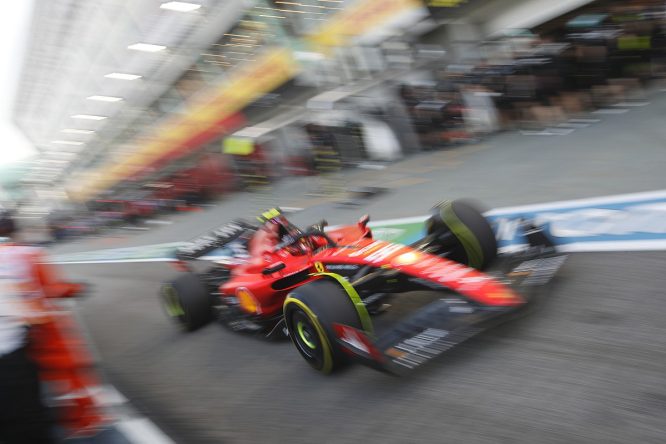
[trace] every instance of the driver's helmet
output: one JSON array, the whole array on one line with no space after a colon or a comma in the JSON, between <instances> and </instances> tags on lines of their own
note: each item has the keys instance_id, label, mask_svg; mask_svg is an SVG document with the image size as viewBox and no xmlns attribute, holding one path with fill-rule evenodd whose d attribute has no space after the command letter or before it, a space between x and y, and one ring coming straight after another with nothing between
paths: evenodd
<instances>
[{"instance_id":1,"label":"driver's helmet","mask_svg":"<svg viewBox=\"0 0 666 444\"><path fill-rule=\"evenodd\" d=\"M262 213L257 219L264 224L272 224L277 226L277 230L278 238L280 242L284 241L289 236L295 237L301 233L301 231L287 219L280 209L276 207Z\"/></svg>"}]
</instances>

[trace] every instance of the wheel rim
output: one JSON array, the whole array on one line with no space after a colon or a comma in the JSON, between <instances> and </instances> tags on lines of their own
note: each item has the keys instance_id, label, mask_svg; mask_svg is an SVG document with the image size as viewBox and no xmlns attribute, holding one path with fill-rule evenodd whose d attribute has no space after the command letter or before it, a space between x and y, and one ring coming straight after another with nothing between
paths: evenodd
<instances>
[{"instance_id":1,"label":"wheel rim","mask_svg":"<svg viewBox=\"0 0 666 444\"><path fill-rule=\"evenodd\" d=\"M312 331L301 321L297 321L297 330L300 340L307 346L312 349L316 349L316 344L312 337Z\"/></svg>"},{"instance_id":2,"label":"wheel rim","mask_svg":"<svg viewBox=\"0 0 666 444\"><path fill-rule=\"evenodd\" d=\"M187 328L188 322L187 314L184 309L180 301L177 290L172 285L165 285L162 289L161 294L164 308L168 316L176 321L183 328Z\"/></svg>"},{"instance_id":3,"label":"wheel rim","mask_svg":"<svg viewBox=\"0 0 666 444\"><path fill-rule=\"evenodd\" d=\"M321 346L321 339L318 334L316 329L307 314L300 309L296 309L291 317L291 329L295 345L303 357L312 364L315 368L319 368L324 362L323 350Z\"/></svg>"}]
</instances>

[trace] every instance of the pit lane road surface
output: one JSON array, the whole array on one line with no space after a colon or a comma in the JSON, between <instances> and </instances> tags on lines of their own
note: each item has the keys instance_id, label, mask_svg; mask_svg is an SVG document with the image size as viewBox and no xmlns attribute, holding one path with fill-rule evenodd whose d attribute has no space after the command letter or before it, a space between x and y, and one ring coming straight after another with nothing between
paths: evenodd
<instances>
[{"instance_id":1,"label":"pit lane road surface","mask_svg":"<svg viewBox=\"0 0 666 444\"><path fill-rule=\"evenodd\" d=\"M96 274L97 296L83 303L83 311L111 381L177 443L320 442L340 443L357 441L398 443L413 442L597 442L602 443L663 442L666 407L665 375L666 355L662 339L666 333L663 314L666 308L661 279L666 262L663 253L579 254L571 257L551 293L529 316L491 331L460 346L415 374L397 379L360 366L328 378L311 370L288 342L267 342L213 325L187 336L177 331L158 309L154 283L166 279L173 273L163 264L109 264L100 273L98 265L70 266L77 276ZM619 273L629 265L629 275Z\"/></svg>"}]
</instances>

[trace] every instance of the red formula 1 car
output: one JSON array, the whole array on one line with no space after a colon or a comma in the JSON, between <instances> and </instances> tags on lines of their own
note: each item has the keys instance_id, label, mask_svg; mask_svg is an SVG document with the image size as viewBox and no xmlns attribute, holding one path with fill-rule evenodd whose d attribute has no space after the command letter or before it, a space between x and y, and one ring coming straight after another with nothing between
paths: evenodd
<instances>
[{"instance_id":1,"label":"red formula 1 car","mask_svg":"<svg viewBox=\"0 0 666 444\"><path fill-rule=\"evenodd\" d=\"M258 226L242 221L230 223L178 250L176 264L187 272L162 286L161 299L167 313L187 330L197 329L216 317L234 330L260 332L269 337L288 335L301 355L316 370L328 373L353 359L380 370L396 373L415 368L486 328L513 315L529 302L534 289L548 282L564 261L542 230L524 221L524 232L530 246L519 253L498 255L494 232L486 218L465 200L439 203L427 221L425 237L409 246L374 239L366 215L354 225L325 230L325 221L302 231L289 222L278 208L263 213ZM205 258L212 251L221 249L212 267L201 273L193 273L190 260Z\"/></svg>"}]
</instances>

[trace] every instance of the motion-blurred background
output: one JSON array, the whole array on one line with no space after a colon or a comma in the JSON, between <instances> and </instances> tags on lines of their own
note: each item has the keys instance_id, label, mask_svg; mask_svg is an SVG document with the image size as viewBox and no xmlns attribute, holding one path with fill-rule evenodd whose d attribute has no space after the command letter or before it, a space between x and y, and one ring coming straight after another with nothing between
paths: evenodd
<instances>
[{"instance_id":1,"label":"motion-blurred background","mask_svg":"<svg viewBox=\"0 0 666 444\"><path fill-rule=\"evenodd\" d=\"M286 176L321 175L353 167L375 168L416 153L476 142L500 131L515 130L536 134L562 134L585 122L586 113L628 100L640 99L646 86L662 79L666 71L666 7L662 1L516 0L195 0L188 2L149 0L33 0L23 61L13 60L18 72L11 117L35 151L21 162L1 166L1 200L41 240L56 240L95 233L117 224L136 224L165 212L189 210L240 189L259 191ZM329 194L340 191L323 180L310 193ZM15 148L4 145L2 154Z\"/></svg>"},{"instance_id":2,"label":"motion-blurred background","mask_svg":"<svg viewBox=\"0 0 666 444\"><path fill-rule=\"evenodd\" d=\"M92 284L91 295L75 303L106 380L177 443L249 442L514 443L660 443L664 441L666 330L663 276L666 265L666 155L666 2L647 0L219 0L22 0L3 3L0 29L0 205L13 211L24 240L53 244L48 251L68 277ZM513 241L517 220L528 212L550 224L550 233L572 253L553 291L534 315L465 344L414 378L395 379L355 366L338 377L324 378L307 368L290 343L269 343L213 326L182 336L160 310L156 295L160 284L174 276L167 260L179 243L228 222L279 204L300 227L325 218L332 224L352 223L366 212L376 221L422 215L437 200L474 197L495 210L496 233L503 241ZM113 419L123 427L137 419L124 412ZM114 442L172 442L118 437Z\"/></svg>"}]
</instances>

